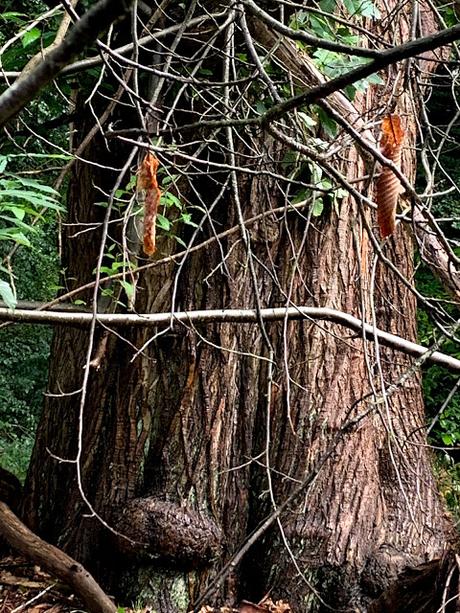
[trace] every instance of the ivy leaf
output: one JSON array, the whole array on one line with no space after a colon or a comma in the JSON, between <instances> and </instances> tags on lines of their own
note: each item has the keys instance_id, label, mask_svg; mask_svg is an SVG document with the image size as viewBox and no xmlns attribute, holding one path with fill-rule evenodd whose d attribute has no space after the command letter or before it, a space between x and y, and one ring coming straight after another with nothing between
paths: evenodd
<instances>
[{"instance_id":1,"label":"ivy leaf","mask_svg":"<svg viewBox=\"0 0 460 613\"><path fill-rule=\"evenodd\" d=\"M181 210L183 208L181 202L173 193L169 192L164 192L166 193L162 194L161 201L162 204L167 207L175 206L177 208Z\"/></svg>"},{"instance_id":2,"label":"ivy leaf","mask_svg":"<svg viewBox=\"0 0 460 613\"><path fill-rule=\"evenodd\" d=\"M380 11L374 3L370 0L361 0L359 14L364 17L368 18L372 18L379 19L381 15Z\"/></svg>"},{"instance_id":3,"label":"ivy leaf","mask_svg":"<svg viewBox=\"0 0 460 613\"><path fill-rule=\"evenodd\" d=\"M186 243L179 237L178 236L174 236L174 238L178 244L179 244L183 247L186 248L188 247Z\"/></svg>"},{"instance_id":4,"label":"ivy leaf","mask_svg":"<svg viewBox=\"0 0 460 613\"><path fill-rule=\"evenodd\" d=\"M8 308L14 310L16 306L17 302L14 293L10 284L5 281L0 280L0 295Z\"/></svg>"},{"instance_id":5,"label":"ivy leaf","mask_svg":"<svg viewBox=\"0 0 460 613\"><path fill-rule=\"evenodd\" d=\"M299 118L304 123L307 128L312 128L316 126L317 125L317 121L312 117L304 112L298 110L297 114Z\"/></svg>"}]
</instances>

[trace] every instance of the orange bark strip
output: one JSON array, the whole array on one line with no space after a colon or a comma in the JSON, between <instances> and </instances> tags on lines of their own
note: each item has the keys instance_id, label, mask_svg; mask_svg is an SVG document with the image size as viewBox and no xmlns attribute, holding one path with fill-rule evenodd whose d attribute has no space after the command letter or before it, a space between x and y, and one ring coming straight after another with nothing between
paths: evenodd
<instances>
[{"instance_id":1,"label":"orange bark strip","mask_svg":"<svg viewBox=\"0 0 460 613\"><path fill-rule=\"evenodd\" d=\"M159 163L158 159L149 151L139 167L137 185L138 192L142 191L145 193L144 202L144 218L143 241L143 247L145 255L152 255L156 249L156 220L161 194L158 184L156 175Z\"/></svg>"},{"instance_id":2,"label":"orange bark strip","mask_svg":"<svg viewBox=\"0 0 460 613\"><path fill-rule=\"evenodd\" d=\"M401 184L399 179L390 168L384 167L376 185L377 218L381 236L385 238L393 234L395 227L395 223L397 199L401 189ZM399 168L401 163L402 145L404 138L404 131L401 124L401 118L397 115L391 115L383 118L382 125L381 150L383 155L394 163Z\"/></svg>"}]
</instances>

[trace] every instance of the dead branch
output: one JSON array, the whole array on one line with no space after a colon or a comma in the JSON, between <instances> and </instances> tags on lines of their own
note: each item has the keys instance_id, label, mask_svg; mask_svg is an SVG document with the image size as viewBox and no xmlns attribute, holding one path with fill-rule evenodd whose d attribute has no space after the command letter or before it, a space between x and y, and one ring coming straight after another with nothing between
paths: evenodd
<instances>
[{"instance_id":1,"label":"dead branch","mask_svg":"<svg viewBox=\"0 0 460 613\"><path fill-rule=\"evenodd\" d=\"M20 79L24 78L27 74L31 73L38 64L48 56L50 52L57 48L62 42L71 23L71 17L69 13L65 12L60 25L56 34L55 40L50 45L44 49L42 49L35 55L31 58L21 72L19 76ZM71 0L70 4L72 8L76 7L78 0Z\"/></svg>"},{"instance_id":2,"label":"dead branch","mask_svg":"<svg viewBox=\"0 0 460 613\"><path fill-rule=\"evenodd\" d=\"M117 608L87 570L72 558L57 548L41 539L24 525L16 516L5 503L0 501L0 534L8 543L12 547L55 576L69 585L84 602L91 613L116 613Z\"/></svg>"},{"instance_id":3,"label":"dead branch","mask_svg":"<svg viewBox=\"0 0 460 613\"><path fill-rule=\"evenodd\" d=\"M40 90L50 82L61 70L65 66L85 48L93 43L101 32L107 30L111 23L124 15L128 10L132 0L100 0L96 5L86 12L58 47L52 50L41 63L25 76L19 79L0 96L0 127L4 125L36 96Z\"/></svg>"},{"instance_id":4,"label":"dead branch","mask_svg":"<svg viewBox=\"0 0 460 613\"><path fill-rule=\"evenodd\" d=\"M380 344L415 357L426 356L427 361L443 365L454 371L460 371L460 360L453 357L417 344L374 327L358 318L337 310L326 308L296 306L285 308L286 307L260 309L260 315L264 321L300 320L304 319L328 321L352 330L370 341L377 339ZM211 309L209 310L160 313L128 314L117 313L111 314L97 314L96 321L107 327L130 326L155 327L167 327L177 323L187 324L238 323L257 323L259 314L255 309ZM86 313L35 311L17 309L13 311L5 308L0 308L0 321L8 321L26 323L68 325L87 327L91 325L93 318L93 313Z\"/></svg>"}]
</instances>

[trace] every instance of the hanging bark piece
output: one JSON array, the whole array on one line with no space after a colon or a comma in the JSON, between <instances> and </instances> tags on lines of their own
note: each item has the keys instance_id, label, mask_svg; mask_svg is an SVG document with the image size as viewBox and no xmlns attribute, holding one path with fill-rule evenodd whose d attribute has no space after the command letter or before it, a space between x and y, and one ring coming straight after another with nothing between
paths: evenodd
<instances>
[{"instance_id":1,"label":"hanging bark piece","mask_svg":"<svg viewBox=\"0 0 460 613\"><path fill-rule=\"evenodd\" d=\"M152 255L156 249L155 237L156 227L156 220L161 194L159 189L156 175L159 163L158 159L150 152L148 152L139 168L138 173L137 188L139 201L143 200L144 204L143 250L146 255Z\"/></svg>"},{"instance_id":2,"label":"hanging bark piece","mask_svg":"<svg viewBox=\"0 0 460 613\"><path fill-rule=\"evenodd\" d=\"M399 179L390 168L384 167L380 176L377 182L376 191L377 215L381 235L383 239L393 234L395 227L395 223L397 199L401 189L401 184ZM382 124L381 151L383 155L394 163L399 169L401 162L402 145L404 137L404 131L401 124L401 118L397 115L389 115L382 120Z\"/></svg>"}]
</instances>

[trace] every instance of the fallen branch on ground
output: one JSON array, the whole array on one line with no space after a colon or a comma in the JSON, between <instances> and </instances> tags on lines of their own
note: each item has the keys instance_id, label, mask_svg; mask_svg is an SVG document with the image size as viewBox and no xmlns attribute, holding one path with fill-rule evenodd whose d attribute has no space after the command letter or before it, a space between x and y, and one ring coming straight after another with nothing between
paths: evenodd
<instances>
[{"instance_id":1,"label":"fallen branch on ground","mask_svg":"<svg viewBox=\"0 0 460 613\"><path fill-rule=\"evenodd\" d=\"M13 548L53 575L68 584L83 601L91 613L116 613L117 609L114 604L104 592L88 571L72 558L57 548L41 539L24 525L4 502L0 502L0 534L8 543Z\"/></svg>"}]
</instances>

